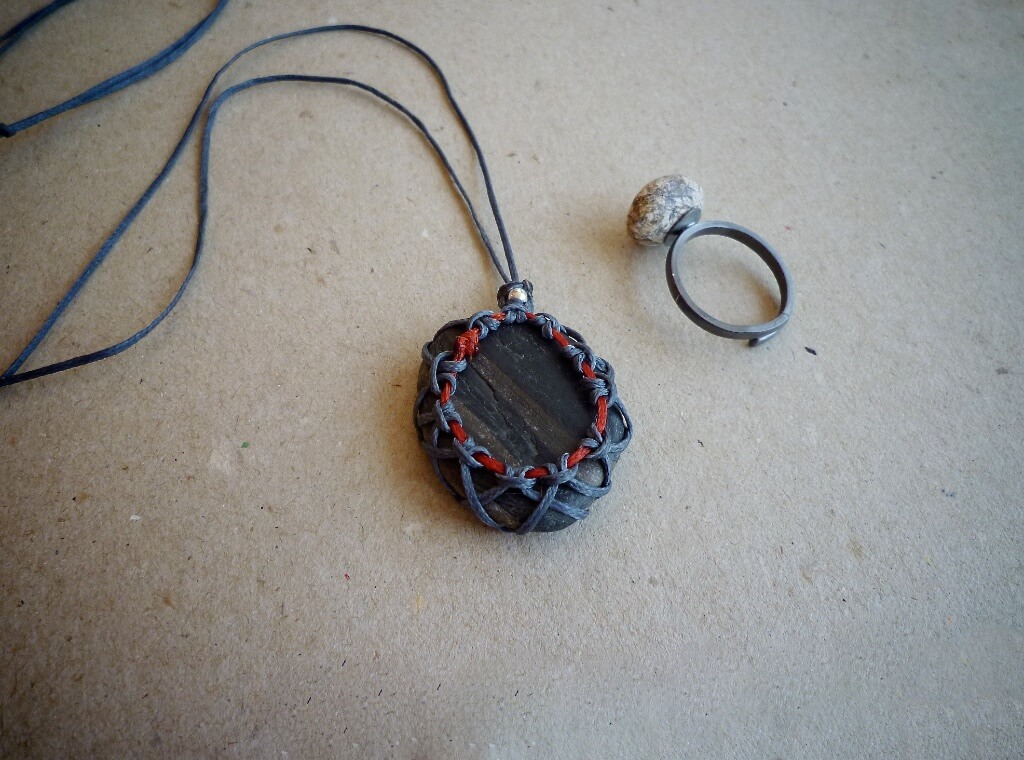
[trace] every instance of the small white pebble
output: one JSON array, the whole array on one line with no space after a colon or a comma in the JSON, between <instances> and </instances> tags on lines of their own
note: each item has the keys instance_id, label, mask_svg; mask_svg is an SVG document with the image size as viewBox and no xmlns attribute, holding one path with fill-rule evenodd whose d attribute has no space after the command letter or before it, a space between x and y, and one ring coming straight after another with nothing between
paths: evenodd
<instances>
[{"instance_id":1,"label":"small white pebble","mask_svg":"<svg viewBox=\"0 0 1024 760\"><path fill-rule=\"evenodd\" d=\"M425 228L422 232L422 237L426 239L429 238L429 231Z\"/></svg>"},{"instance_id":2,"label":"small white pebble","mask_svg":"<svg viewBox=\"0 0 1024 760\"><path fill-rule=\"evenodd\" d=\"M130 516L130 521L135 522L133 521L138 521L142 519L141 516L134 514Z\"/></svg>"}]
</instances>

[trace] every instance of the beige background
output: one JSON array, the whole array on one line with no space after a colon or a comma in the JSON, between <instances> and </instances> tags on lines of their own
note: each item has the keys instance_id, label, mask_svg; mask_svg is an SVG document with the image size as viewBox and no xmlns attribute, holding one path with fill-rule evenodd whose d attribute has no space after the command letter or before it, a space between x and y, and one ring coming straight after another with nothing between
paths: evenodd
<instances>
[{"instance_id":1,"label":"beige background","mask_svg":"<svg viewBox=\"0 0 1024 760\"><path fill-rule=\"evenodd\" d=\"M497 282L438 164L409 125L359 94L312 86L282 86L238 97L217 122L208 258L178 309L149 339L115 360L0 391L0 755L14 757L140 756L485 758L776 757L1020 757L1024 743L1024 577L1022 573L1024 272L1024 6L1016 2L788 2L278 3L237 0L187 57L144 84L0 143L0 358L9 362L162 163L213 71L239 46L270 33L337 20L382 25L417 41L443 64L486 150L524 274L536 283L538 306L578 329L614 366L638 435L616 472L617 486L586 522L559 534L510 537L484 530L438 486L409 424L420 346L444 322L492 305ZM758 350L703 334L675 308L663 279L663 253L635 250L622 231L629 200L646 180L682 170L705 186L708 218L727 218L758 230L783 251L799 288L793 323ZM0 68L0 118L13 122L158 50L206 13L212 2L85 1L66 8L13 50ZM196 153L194 148L33 362L53 361L108 344L142 326L167 300L186 268L194 235ZM340 35L285 44L251 57L229 79L283 71L359 76L407 102L433 126L469 178L468 151L430 78L411 56L384 42ZM727 319L765 317L767 271L732 246L699 241L688 274L698 298ZM3 28L40 4L19 0L0 4Z\"/></svg>"}]
</instances>

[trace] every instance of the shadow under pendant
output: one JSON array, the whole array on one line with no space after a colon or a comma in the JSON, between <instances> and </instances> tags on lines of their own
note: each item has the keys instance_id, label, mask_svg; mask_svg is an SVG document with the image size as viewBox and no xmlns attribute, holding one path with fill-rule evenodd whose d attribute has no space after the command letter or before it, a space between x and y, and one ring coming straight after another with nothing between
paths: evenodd
<instances>
[{"instance_id":1,"label":"shadow under pendant","mask_svg":"<svg viewBox=\"0 0 1024 760\"><path fill-rule=\"evenodd\" d=\"M612 470L632 437L632 424L617 393L612 366L596 355L577 332L561 325L553 316L533 311L531 284L512 281L499 291L499 310L479 312L468 319L447 323L424 348L414 417L419 438L439 478L453 495L486 525L507 532L553 531L563 529L587 516L594 501L610 491Z\"/></svg>"}]
</instances>

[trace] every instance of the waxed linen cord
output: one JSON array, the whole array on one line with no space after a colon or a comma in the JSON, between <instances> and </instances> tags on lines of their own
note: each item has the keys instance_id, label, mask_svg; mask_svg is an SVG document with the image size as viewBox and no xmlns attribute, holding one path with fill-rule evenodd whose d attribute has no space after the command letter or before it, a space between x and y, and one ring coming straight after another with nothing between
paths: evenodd
<instances>
[{"instance_id":1,"label":"waxed linen cord","mask_svg":"<svg viewBox=\"0 0 1024 760\"><path fill-rule=\"evenodd\" d=\"M229 0L219 0L211 12L203 19L173 43L150 58L54 106L9 124L0 122L0 137L10 137L43 121L90 102L103 98L155 74L184 54L207 30L214 22L227 4ZM0 36L0 58L30 30L52 14L76 0L56 0L27 16Z\"/></svg>"},{"instance_id":2,"label":"waxed linen cord","mask_svg":"<svg viewBox=\"0 0 1024 760\"><path fill-rule=\"evenodd\" d=\"M445 75L433 58L413 43L387 30L363 25L338 24L321 26L274 35L250 44L233 55L212 77L185 130L159 173L106 239L27 345L0 377L1 387L68 370L117 355L142 340L170 314L182 297L196 272L202 254L208 217L208 180L212 133L218 111L230 98L252 88L280 82L298 82L340 85L357 89L385 103L406 117L425 138L440 160L467 209L483 245L504 283L519 281L519 273L484 155L477 138L456 100ZM191 264L178 289L163 310L144 327L126 338L102 349L23 372L18 371L31 356L161 186L176 164L205 112L206 120L201 139L197 232ZM372 86L351 78L297 74L281 74L251 78L230 87L214 98L213 92L222 75L239 59L258 48L288 39L336 32L357 32L385 38L415 53L432 71L471 146L479 168L507 267L505 270L466 189L444 151L421 119L398 101ZM151 75L178 57L202 35L226 4L227 0L221 0L212 13L169 48L143 63L55 107L0 128L0 136L9 136L70 109L113 93ZM0 56L32 26L61 6L74 0L58 0L0 36Z\"/></svg>"}]
</instances>

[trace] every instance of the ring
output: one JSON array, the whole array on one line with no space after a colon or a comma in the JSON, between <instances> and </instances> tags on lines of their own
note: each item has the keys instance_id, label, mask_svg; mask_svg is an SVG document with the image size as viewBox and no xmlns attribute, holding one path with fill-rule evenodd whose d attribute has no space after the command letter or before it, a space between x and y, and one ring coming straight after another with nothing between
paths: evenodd
<instances>
[{"instance_id":1,"label":"ring","mask_svg":"<svg viewBox=\"0 0 1024 760\"><path fill-rule=\"evenodd\" d=\"M789 322L794 306L794 295L791 276L782 259L768 243L754 232L733 223L721 221L709 221L692 224L683 228L671 245L666 260L666 274L669 287L678 306L691 320L706 331L725 338L748 340L751 346L764 342L779 332ZM726 237L738 242L757 254L773 273L780 291L780 307L778 315L770 321L752 325L737 325L724 322L712 316L695 303L685 289L680 272L680 268L686 243L695 238L709 235Z\"/></svg>"}]
</instances>

